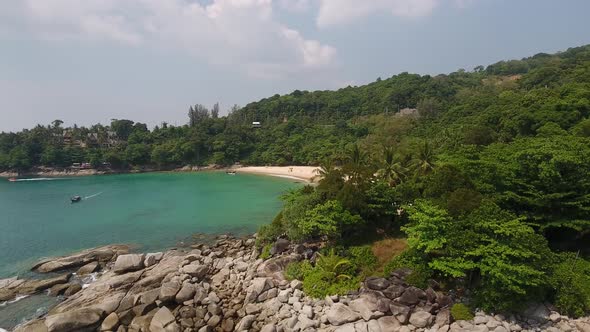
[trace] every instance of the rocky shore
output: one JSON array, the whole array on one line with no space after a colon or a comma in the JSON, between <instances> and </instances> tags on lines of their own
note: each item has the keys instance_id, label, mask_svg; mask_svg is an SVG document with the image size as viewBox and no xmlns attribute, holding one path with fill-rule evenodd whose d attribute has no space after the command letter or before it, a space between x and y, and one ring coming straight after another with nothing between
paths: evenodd
<instances>
[{"instance_id":1,"label":"rocky shore","mask_svg":"<svg viewBox=\"0 0 590 332\"><path fill-rule=\"evenodd\" d=\"M450 313L453 298L441 291L435 281L431 281L427 290L406 285L405 278L410 271L402 269L394 271L388 278L367 278L358 291L344 296L329 296L323 299L311 299L302 292L302 284L299 280L288 281L284 279L282 272L288 263L314 256L313 249L300 245L291 245L282 240L273 249L274 256L266 260L259 259L254 237L240 239L221 235L213 245L198 244L187 250L171 250L164 253L130 254L127 246L108 246L84 251L67 257L45 260L35 265L33 269L41 273L63 273L59 276L38 281L13 278L0 281L0 295L3 302L19 295L45 291L65 298L44 316L17 327L15 331L55 332L68 331L115 331L119 332L160 331L172 332L239 331L285 332L294 331L384 332L389 331L493 331L497 332L522 331L590 331L590 319L584 318L575 320L560 315L542 304L534 306L521 316L487 315L479 311L472 321L454 321ZM76 276L98 272L97 280L83 288L75 280Z\"/></svg>"}]
</instances>

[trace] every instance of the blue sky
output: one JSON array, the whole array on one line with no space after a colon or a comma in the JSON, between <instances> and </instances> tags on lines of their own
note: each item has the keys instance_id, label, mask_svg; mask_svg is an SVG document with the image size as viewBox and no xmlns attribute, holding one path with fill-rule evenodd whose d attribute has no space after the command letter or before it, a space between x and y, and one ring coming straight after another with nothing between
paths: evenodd
<instances>
[{"instance_id":1,"label":"blue sky","mask_svg":"<svg viewBox=\"0 0 590 332\"><path fill-rule=\"evenodd\" d=\"M219 101L224 112L234 104L243 105L271 95L288 93L293 90L335 89L349 85L360 85L405 71L426 74L448 73L461 68L469 70L478 65L487 65L503 59L521 58L540 52L552 52L590 43L590 0L249 0L0 0L0 131L14 131L62 118L67 124L89 125L97 122L108 123L111 118L126 118L154 125L164 121L179 125L185 123L189 104L201 103L209 106Z\"/></svg>"}]
</instances>

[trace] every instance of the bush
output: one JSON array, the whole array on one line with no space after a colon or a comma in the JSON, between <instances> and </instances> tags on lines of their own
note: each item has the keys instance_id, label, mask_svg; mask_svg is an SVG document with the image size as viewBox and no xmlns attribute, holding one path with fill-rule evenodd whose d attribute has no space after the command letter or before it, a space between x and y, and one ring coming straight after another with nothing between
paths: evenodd
<instances>
[{"instance_id":1,"label":"bush","mask_svg":"<svg viewBox=\"0 0 590 332\"><path fill-rule=\"evenodd\" d=\"M289 281L297 279L298 280L304 280L305 274L313 268L309 261L305 260L300 262L293 262L287 265L285 269L284 275Z\"/></svg>"},{"instance_id":2,"label":"bush","mask_svg":"<svg viewBox=\"0 0 590 332\"><path fill-rule=\"evenodd\" d=\"M405 281L411 285L420 288L426 288L428 285L427 281L432 277L432 271L422 260L415 256L413 252L409 250L407 250L395 257L384 266L384 276L389 277L391 273L397 269L404 268L408 268L413 271L406 277Z\"/></svg>"},{"instance_id":3,"label":"bush","mask_svg":"<svg viewBox=\"0 0 590 332\"><path fill-rule=\"evenodd\" d=\"M361 223L362 219L357 215L352 215L349 211L344 209L339 201L331 200L321 204L318 204L305 212L301 218L295 220L291 220L290 237L296 240L303 240L318 237L323 237L334 240L340 238L344 229Z\"/></svg>"},{"instance_id":4,"label":"bush","mask_svg":"<svg viewBox=\"0 0 590 332\"><path fill-rule=\"evenodd\" d=\"M457 303L452 306L450 311L452 316L454 320L464 320L468 321L473 319L474 315L473 314L468 306L462 303Z\"/></svg>"},{"instance_id":5,"label":"bush","mask_svg":"<svg viewBox=\"0 0 590 332\"><path fill-rule=\"evenodd\" d=\"M303 288L306 294L314 298L323 298L328 295L344 295L351 291L359 288L360 278L347 275L340 275L335 277L333 273L320 269L314 268L306 274L303 284Z\"/></svg>"},{"instance_id":6,"label":"bush","mask_svg":"<svg viewBox=\"0 0 590 332\"><path fill-rule=\"evenodd\" d=\"M283 222L283 213L279 211L279 213L273 220L271 224L263 225L259 228L258 234L256 240L256 244L258 248L264 246L265 244L272 243L281 235L285 232Z\"/></svg>"},{"instance_id":7,"label":"bush","mask_svg":"<svg viewBox=\"0 0 590 332\"><path fill-rule=\"evenodd\" d=\"M303 275L303 289L307 295L316 298L323 298L327 295L343 295L348 293L349 291L358 289L360 282L360 277L356 276L357 267L349 260L335 254L334 249L328 254L319 256L314 267L306 266L304 261L300 266L292 266L289 272L290 277L300 276Z\"/></svg>"},{"instance_id":8,"label":"bush","mask_svg":"<svg viewBox=\"0 0 590 332\"><path fill-rule=\"evenodd\" d=\"M361 270L361 276L370 276L374 271L378 264L378 261L371 248L372 247L367 245L365 246L359 246L349 247L348 252L349 256L352 263Z\"/></svg>"},{"instance_id":9,"label":"bush","mask_svg":"<svg viewBox=\"0 0 590 332\"><path fill-rule=\"evenodd\" d=\"M260 254L259 258L265 260L271 257L270 250L272 248L272 244L266 244L262 249L262 250Z\"/></svg>"},{"instance_id":10,"label":"bush","mask_svg":"<svg viewBox=\"0 0 590 332\"><path fill-rule=\"evenodd\" d=\"M562 254L558 256L558 263L553 267L550 279L550 283L554 291L554 304L562 314L577 317L583 316L590 312L590 262L583 259L579 258L572 254Z\"/></svg>"}]
</instances>

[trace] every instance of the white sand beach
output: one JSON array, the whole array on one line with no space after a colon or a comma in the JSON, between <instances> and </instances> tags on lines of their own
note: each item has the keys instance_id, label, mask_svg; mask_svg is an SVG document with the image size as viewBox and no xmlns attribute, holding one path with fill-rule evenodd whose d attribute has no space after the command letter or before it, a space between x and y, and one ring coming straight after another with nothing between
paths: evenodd
<instances>
[{"instance_id":1,"label":"white sand beach","mask_svg":"<svg viewBox=\"0 0 590 332\"><path fill-rule=\"evenodd\" d=\"M237 173L242 173L257 174L288 178L303 180L307 182L315 182L319 179L317 171L320 167L312 166L249 166L235 169Z\"/></svg>"}]
</instances>

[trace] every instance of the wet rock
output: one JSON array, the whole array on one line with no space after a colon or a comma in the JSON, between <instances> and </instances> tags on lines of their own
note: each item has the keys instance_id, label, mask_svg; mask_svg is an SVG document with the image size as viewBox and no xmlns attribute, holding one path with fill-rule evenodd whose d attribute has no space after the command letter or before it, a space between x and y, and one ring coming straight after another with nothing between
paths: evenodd
<instances>
[{"instance_id":1,"label":"wet rock","mask_svg":"<svg viewBox=\"0 0 590 332\"><path fill-rule=\"evenodd\" d=\"M99 265L100 264L96 261L93 261L83 266L77 270L76 274L80 276L86 275L94 272L98 269Z\"/></svg>"},{"instance_id":2,"label":"wet rock","mask_svg":"<svg viewBox=\"0 0 590 332\"><path fill-rule=\"evenodd\" d=\"M131 271L136 271L142 269L144 266L144 262L145 254L127 254L118 256L115 262L113 269L114 273L123 273Z\"/></svg>"},{"instance_id":3,"label":"wet rock","mask_svg":"<svg viewBox=\"0 0 590 332\"><path fill-rule=\"evenodd\" d=\"M43 280L28 280L23 283L16 289L19 294L32 294L52 287L59 284L63 284L67 283L71 275L69 273L57 277Z\"/></svg>"},{"instance_id":4,"label":"wet rock","mask_svg":"<svg viewBox=\"0 0 590 332\"><path fill-rule=\"evenodd\" d=\"M77 293L82 290L82 286L79 284L72 284L65 290L64 295L67 296L71 296Z\"/></svg>"},{"instance_id":5,"label":"wet rock","mask_svg":"<svg viewBox=\"0 0 590 332\"><path fill-rule=\"evenodd\" d=\"M70 287L70 284L68 283L64 284L59 284L52 286L49 290L48 295L52 296L56 296L61 295ZM1 302L1 298L0 300Z\"/></svg>"},{"instance_id":6,"label":"wet rock","mask_svg":"<svg viewBox=\"0 0 590 332\"><path fill-rule=\"evenodd\" d=\"M108 262L118 255L126 253L129 251L129 247L122 245L112 245L85 250L68 256L46 259L41 261L32 267L32 270L43 273L54 272L76 267L81 266L93 261L104 262Z\"/></svg>"}]
</instances>

